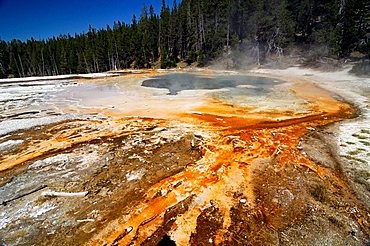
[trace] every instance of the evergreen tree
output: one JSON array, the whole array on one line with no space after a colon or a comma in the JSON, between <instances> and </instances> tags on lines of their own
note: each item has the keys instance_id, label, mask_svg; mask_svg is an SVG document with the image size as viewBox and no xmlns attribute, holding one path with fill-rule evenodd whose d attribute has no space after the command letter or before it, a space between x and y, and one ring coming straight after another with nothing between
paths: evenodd
<instances>
[{"instance_id":1,"label":"evergreen tree","mask_svg":"<svg viewBox=\"0 0 370 246\"><path fill-rule=\"evenodd\" d=\"M178 61L184 61L190 64L197 63L200 67L219 57L233 61L234 66L242 63L239 55L250 57L250 62L257 64L263 63L267 59L283 55L287 47L296 45L325 47L317 55L330 55L336 57L345 57L356 51L370 57L370 2L363 0L207 0L183 0L179 3L174 0L171 10L165 0L162 0L162 7L158 16L155 12L153 6L144 7L138 19L134 16L130 24L117 21L103 29L98 30L89 25L87 33L62 35L44 40L36 40L32 38L24 42L13 40L7 42L0 40L0 78L81 73L99 72L124 68L147 68L159 65L163 68L175 67Z\"/></svg>"}]
</instances>

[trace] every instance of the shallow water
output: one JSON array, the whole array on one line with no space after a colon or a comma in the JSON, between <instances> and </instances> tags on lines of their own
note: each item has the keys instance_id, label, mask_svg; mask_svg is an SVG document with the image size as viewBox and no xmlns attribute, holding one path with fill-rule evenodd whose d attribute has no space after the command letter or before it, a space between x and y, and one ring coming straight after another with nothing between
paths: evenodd
<instances>
[{"instance_id":1,"label":"shallow water","mask_svg":"<svg viewBox=\"0 0 370 246\"><path fill-rule=\"evenodd\" d=\"M291 85L289 82L273 78L244 75L216 74L209 75L188 73L171 73L173 74L158 75L143 81L141 85L145 88L155 88L168 91L167 96L168 100L182 97L193 98L194 101L204 98L212 98L222 103L249 108L255 108L257 111L262 110L270 111L279 110L292 110L298 112L306 112L306 102L300 98L295 96L289 89ZM168 103L166 106L169 107Z\"/></svg>"},{"instance_id":2,"label":"shallow water","mask_svg":"<svg viewBox=\"0 0 370 246\"><path fill-rule=\"evenodd\" d=\"M227 88L235 88L239 86L244 86L232 91L236 92L241 92L247 94L260 95L269 92L274 85L277 84L283 83L283 81L279 81L271 78L258 77L243 75L220 75L206 76L197 74L185 73L176 73L170 74L156 76L143 82L141 86L147 87L164 88L169 90L169 95L175 95L184 90L213 90Z\"/></svg>"}]
</instances>

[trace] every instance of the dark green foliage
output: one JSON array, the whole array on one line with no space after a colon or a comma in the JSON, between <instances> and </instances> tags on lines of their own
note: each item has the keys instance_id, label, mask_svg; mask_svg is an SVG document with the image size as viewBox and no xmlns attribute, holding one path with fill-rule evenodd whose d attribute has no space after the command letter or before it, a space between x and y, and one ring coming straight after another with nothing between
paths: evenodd
<instances>
[{"instance_id":1,"label":"dark green foliage","mask_svg":"<svg viewBox=\"0 0 370 246\"><path fill-rule=\"evenodd\" d=\"M161 60L160 67L163 69L176 67L177 64L176 61L164 58L164 59Z\"/></svg>"},{"instance_id":2,"label":"dark green foliage","mask_svg":"<svg viewBox=\"0 0 370 246\"><path fill-rule=\"evenodd\" d=\"M133 16L132 23L114 22L113 26L98 30L90 26L87 33L61 36L39 41L32 39L22 42L18 40L7 42L0 40L0 78L98 72L127 68L149 68L158 64L161 68L176 67L176 62L183 61L190 65L204 66L214 59L223 58L229 64L239 67L250 64L259 64L272 57L284 55L286 48L290 46L310 47L306 51L307 58L313 61L322 56L344 57L354 53L361 56L370 56L370 2L363 0L215 0L183 0L179 3L175 0L171 10L163 0L160 15L155 14L153 7L144 7L139 17Z\"/></svg>"}]
</instances>

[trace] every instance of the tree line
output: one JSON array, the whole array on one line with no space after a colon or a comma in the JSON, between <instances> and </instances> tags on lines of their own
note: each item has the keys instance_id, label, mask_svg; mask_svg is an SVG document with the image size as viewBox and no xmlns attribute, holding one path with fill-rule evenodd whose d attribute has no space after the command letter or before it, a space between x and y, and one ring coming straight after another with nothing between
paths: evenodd
<instances>
[{"instance_id":1,"label":"tree line","mask_svg":"<svg viewBox=\"0 0 370 246\"><path fill-rule=\"evenodd\" d=\"M133 16L131 24L118 21L112 25L98 30L90 25L87 33L62 35L44 40L36 40L32 38L24 42L15 39L7 42L0 39L0 78L99 72L127 68L175 67L178 62L202 66L217 58L224 57L232 61L234 66L239 66L246 60L251 63L260 64L272 56L283 56L290 47L325 47L325 55L336 57L345 57L354 51L369 56L370 51L370 2L363 0L183 0L178 4L174 1L171 9L163 0L160 13L156 14L152 6L144 7L139 17Z\"/></svg>"}]
</instances>

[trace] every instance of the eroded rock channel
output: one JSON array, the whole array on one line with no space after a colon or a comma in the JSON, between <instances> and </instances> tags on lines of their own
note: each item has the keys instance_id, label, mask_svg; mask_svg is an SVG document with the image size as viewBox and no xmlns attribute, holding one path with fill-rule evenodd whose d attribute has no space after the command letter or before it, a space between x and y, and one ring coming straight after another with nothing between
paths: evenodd
<instances>
[{"instance_id":1,"label":"eroded rock channel","mask_svg":"<svg viewBox=\"0 0 370 246\"><path fill-rule=\"evenodd\" d=\"M204 72L195 74L140 75L135 75L78 83L56 92L43 104L31 107L38 112L49 112L50 116L43 115L35 116L32 122L54 116L57 111L63 117L44 123L6 131L6 126L28 119L26 114L21 114L28 106L6 113L15 117L1 123L3 134L0 139L0 195L2 203L0 213L0 243L12 245L155 245L172 242L178 245L321 245L326 243L334 245L361 245L367 242L369 235L369 209L365 199L356 193L339 160L335 158L335 148L329 140L332 133L328 129L333 123L355 117L358 113L353 106L304 79L273 76L231 75ZM51 196L50 192L63 192L77 196ZM143 81L145 86L152 85L161 89L142 87ZM90 96L86 95L86 91L96 91Z\"/></svg>"}]
</instances>

